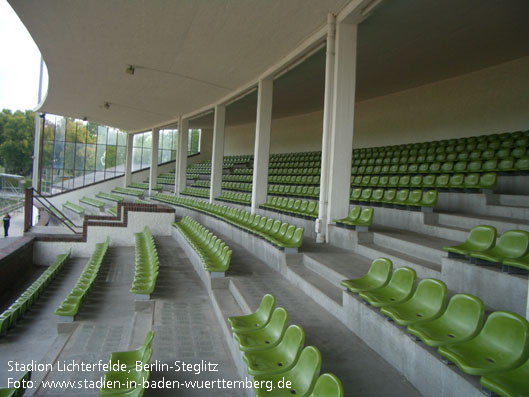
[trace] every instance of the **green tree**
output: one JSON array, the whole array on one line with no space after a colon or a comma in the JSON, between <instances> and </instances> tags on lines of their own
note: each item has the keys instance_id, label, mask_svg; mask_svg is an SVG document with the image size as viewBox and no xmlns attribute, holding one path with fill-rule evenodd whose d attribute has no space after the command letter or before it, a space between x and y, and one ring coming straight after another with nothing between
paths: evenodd
<instances>
[{"instance_id":1,"label":"green tree","mask_svg":"<svg viewBox=\"0 0 529 397\"><path fill-rule=\"evenodd\" d=\"M24 112L20 111L12 112L5 108L0 114L0 164L5 168L6 172L27 176L31 175L35 122L35 113L28 110Z\"/></svg>"}]
</instances>

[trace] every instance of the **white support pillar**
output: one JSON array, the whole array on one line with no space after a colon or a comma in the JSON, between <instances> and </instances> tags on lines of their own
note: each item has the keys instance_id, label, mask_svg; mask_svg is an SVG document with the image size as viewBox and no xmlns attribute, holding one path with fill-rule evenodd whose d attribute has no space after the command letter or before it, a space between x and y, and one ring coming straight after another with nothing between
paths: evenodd
<instances>
[{"instance_id":1,"label":"white support pillar","mask_svg":"<svg viewBox=\"0 0 529 397\"><path fill-rule=\"evenodd\" d=\"M328 27L326 49L325 95L324 100L323 125L321 166L320 179L319 214L316 224L316 242L319 243L326 241L327 231L327 218L328 190L330 147L332 124L332 106L334 82L335 33L336 27L336 17L332 14L328 14Z\"/></svg>"},{"instance_id":2,"label":"white support pillar","mask_svg":"<svg viewBox=\"0 0 529 397\"><path fill-rule=\"evenodd\" d=\"M152 195L152 191L156 188L157 184L158 168L158 158L159 136L159 128L153 128L152 132L151 153L151 159L149 181L149 188L148 195L150 196Z\"/></svg>"},{"instance_id":3,"label":"white support pillar","mask_svg":"<svg viewBox=\"0 0 529 397\"><path fill-rule=\"evenodd\" d=\"M336 51L334 85L332 127L330 150L329 183L329 194L327 216L327 224L334 219L346 217L349 209L353 138L355 102L357 31L357 24L348 23L344 21L337 24L335 47Z\"/></svg>"},{"instance_id":4,"label":"white support pillar","mask_svg":"<svg viewBox=\"0 0 529 397\"><path fill-rule=\"evenodd\" d=\"M254 163L252 187L251 212L255 213L260 204L265 203L267 199L269 156L270 152L270 135L272 114L273 78L268 78L264 80L259 80L258 89L258 95L254 157Z\"/></svg>"},{"instance_id":5,"label":"white support pillar","mask_svg":"<svg viewBox=\"0 0 529 397\"><path fill-rule=\"evenodd\" d=\"M133 152L133 143L134 135L132 134L127 134L126 151L125 175L124 182L124 186L122 187L127 187L132 181L132 164L133 160L132 156Z\"/></svg>"},{"instance_id":6,"label":"white support pillar","mask_svg":"<svg viewBox=\"0 0 529 397\"><path fill-rule=\"evenodd\" d=\"M188 154L188 134L189 126L188 119L180 118L178 126L179 130L178 140L177 161L177 172L175 178L175 193L178 195L185 189L187 180L186 177Z\"/></svg>"},{"instance_id":7,"label":"white support pillar","mask_svg":"<svg viewBox=\"0 0 529 397\"><path fill-rule=\"evenodd\" d=\"M213 203L216 197L220 196L222 188L223 163L224 151L225 123L225 114L226 110L224 105L215 105L214 124L212 154L212 167L210 187L210 202Z\"/></svg>"},{"instance_id":8,"label":"white support pillar","mask_svg":"<svg viewBox=\"0 0 529 397\"><path fill-rule=\"evenodd\" d=\"M41 165L40 162L40 153L41 143L43 132L40 127L42 122L40 117L41 113L35 111L35 117L34 148L33 159L32 182L32 187L40 193L40 182L39 178ZM42 89L43 71L44 63L41 55L40 66L39 80L38 95L38 104L40 105L42 98Z\"/></svg>"}]
</instances>

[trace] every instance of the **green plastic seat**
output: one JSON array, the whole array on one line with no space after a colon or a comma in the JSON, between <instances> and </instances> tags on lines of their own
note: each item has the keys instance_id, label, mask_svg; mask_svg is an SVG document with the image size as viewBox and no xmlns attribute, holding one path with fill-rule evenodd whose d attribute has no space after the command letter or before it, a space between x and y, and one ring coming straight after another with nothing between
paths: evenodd
<instances>
[{"instance_id":1,"label":"green plastic seat","mask_svg":"<svg viewBox=\"0 0 529 397\"><path fill-rule=\"evenodd\" d=\"M397 191L394 189L387 189L386 191L385 189L384 196L382 202L382 203L390 205L393 204L397 194Z\"/></svg>"},{"instance_id":2,"label":"green plastic seat","mask_svg":"<svg viewBox=\"0 0 529 397\"><path fill-rule=\"evenodd\" d=\"M276 308L270 317L270 321L263 327L258 329L253 329L238 331L234 331L234 339L238 342L240 350L246 352L269 349L277 345L282 340L288 324L288 312L283 308Z\"/></svg>"},{"instance_id":3,"label":"green plastic seat","mask_svg":"<svg viewBox=\"0 0 529 397\"><path fill-rule=\"evenodd\" d=\"M464 372L471 375L482 375L515 369L523 364L529 357L529 322L524 318L514 313L503 311L496 311L489 315L480 333L474 338L466 342L438 347L438 353L442 356L455 364Z\"/></svg>"},{"instance_id":4,"label":"green plastic seat","mask_svg":"<svg viewBox=\"0 0 529 397\"><path fill-rule=\"evenodd\" d=\"M493 226L483 225L473 227L464 243L454 246L447 246L443 247L443 251L463 256L467 256L472 252L477 252L486 251L493 247L495 244L497 236L497 230Z\"/></svg>"},{"instance_id":5,"label":"green plastic seat","mask_svg":"<svg viewBox=\"0 0 529 397\"><path fill-rule=\"evenodd\" d=\"M25 387L31 379L31 371L27 371L18 381L20 382L20 387L18 388L13 387L7 388L0 388L0 397L21 397L24 395L25 391L24 385Z\"/></svg>"},{"instance_id":6,"label":"green plastic seat","mask_svg":"<svg viewBox=\"0 0 529 397\"><path fill-rule=\"evenodd\" d=\"M248 373L253 376L260 375L270 375L286 371L292 368L295 364L304 346L305 334L302 328L297 325L291 325L286 330L283 338L279 344L273 348L261 351L249 352L244 353L243 360L248 364Z\"/></svg>"},{"instance_id":7,"label":"green plastic seat","mask_svg":"<svg viewBox=\"0 0 529 397\"><path fill-rule=\"evenodd\" d=\"M422 200L423 192L422 190L417 189L415 190L410 191L406 205L414 207L416 206L420 206L421 200Z\"/></svg>"},{"instance_id":8,"label":"green plastic seat","mask_svg":"<svg viewBox=\"0 0 529 397\"><path fill-rule=\"evenodd\" d=\"M474 296L466 294L456 294L451 299L445 312L438 318L432 321L419 323L408 326L407 331L419 338L428 346L436 347L456 343L465 342L475 337L482 328L484 319L484 304L480 299Z\"/></svg>"},{"instance_id":9,"label":"green plastic seat","mask_svg":"<svg viewBox=\"0 0 529 397\"><path fill-rule=\"evenodd\" d=\"M473 258L494 263L501 263L505 260L510 259L516 259L520 258L526 254L529 248L529 232L521 230L511 230L502 234L499 239L498 243L494 246L484 251L476 252L471 252L470 255Z\"/></svg>"},{"instance_id":10,"label":"green plastic seat","mask_svg":"<svg viewBox=\"0 0 529 397\"><path fill-rule=\"evenodd\" d=\"M314 387L313 391L310 395L310 397L343 397L344 395L343 387L341 382L334 374L326 373L321 375L320 375Z\"/></svg>"},{"instance_id":11,"label":"green plastic seat","mask_svg":"<svg viewBox=\"0 0 529 397\"><path fill-rule=\"evenodd\" d=\"M294 367L287 371L279 374L271 375L260 375L254 377L254 381L264 384L269 381L273 385L278 385L278 381L290 381L291 388L275 388L269 392L266 388L256 389L256 397L268 397L273 396L282 397L286 396L291 397L292 395L308 397L312 391L318 378L321 367L321 354L317 348L313 346L308 346L303 349L297 362Z\"/></svg>"},{"instance_id":12,"label":"green plastic seat","mask_svg":"<svg viewBox=\"0 0 529 397\"><path fill-rule=\"evenodd\" d=\"M408 267L403 267L396 269L387 285L373 291L368 291L360 292L359 296L366 301L372 306L377 307L387 306L403 302L409 299L413 294L415 290L417 277L415 270Z\"/></svg>"},{"instance_id":13,"label":"green plastic seat","mask_svg":"<svg viewBox=\"0 0 529 397\"><path fill-rule=\"evenodd\" d=\"M351 222L353 223L357 221L361 213L362 209L361 207L353 207L347 217L342 219L334 220L335 223L342 224L345 222Z\"/></svg>"},{"instance_id":14,"label":"green plastic seat","mask_svg":"<svg viewBox=\"0 0 529 397\"><path fill-rule=\"evenodd\" d=\"M384 287L389 281L391 277L393 268L393 264L391 260L386 258L378 258L373 261L367 274L360 278L341 281L342 286L355 293L375 290Z\"/></svg>"},{"instance_id":15,"label":"green plastic seat","mask_svg":"<svg viewBox=\"0 0 529 397\"><path fill-rule=\"evenodd\" d=\"M480 174L476 173L470 173L465 175L464 181L463 185L465 189L478 189L479 187ZM489 174L484 174L487 175Z\"/></svg>"},{"instance_id":16,"label":"green plastic seat","mask_svg":"<svg viewBox=\"0 0 529 397\"><path fill-rule=\"evenodd\" d=\"M524 172L529 171L529 158L528 156L524 156L524 157L518 159L515 164L515 170Z\"/></svg>"},{"instance_id":17,"label":"green plastic seat","mask_svg":"<svg viewBox=\"0 0 529 397\"><path fill-rule=\"evenodd\" d=\"M402 206L406 206L407 204L408 199L409 195L409 190L405 189L407 190L399 190L396 195L395 200L393 201L393 205L394 204Z\"/></svg>"},{"instance_id":18,"label":"green plastic seat","mask_svg":"<svg viewBox=\"0 0 529 397\"><path fill-rule=\"evenodd\" d=\"M154 336L154 331L149 331L146 336L146 338L142 346L137 349L131 351L119 352L111 352L110 365L118 364L124 364L128 367L135 367L137 361L145 362L147 355L148 351L151 347Z\"/></svg>"},{"instance_id":19,"label":"green plastic seat","mask_svg":"<svg viewBox=\"0 0 529 397\"><path fill-rule=\"evenodd\" d=\"M480 382L481 386L502 397L523 397L528 395L529 385L529 359L524 364L512 370L508 371L488 374L481 377Z\"/></svg>"},{"instance_id":20,"label":"green plastic seat","mask_svg":"<svg viewBox=\"0 0 529 397\"><path fill-rule=\"evenodd\" d=\"M516 259L504 259L502 263L503 265L517 268L525 270L529 270L529 251L526 255L520 258Z\"/></svg>"},{"instance_id":21,"label":"green plastic seat","mask_svg":"<svg viewBox=\"0 0 529 397\"><path fill-rule=\"evenodd\" d=\"M452 174L450 178L448 186L451 189L459 189L464 188L465 175L463 174Z\"/></svg>"},{"instance_id":22,"label":"green plastic seat","mask_svg":"<svg viewBox=\"0 0 529 397\"><path fill-rule=\"evenodd\" d=\"M437 204L438 198L438 191L436 190L429 190L424 192L423 193L422 198L420 204L421 207L428 207L432 208Z\"/></svg>"},{"instance_id":23,"label":"green plastic seat","mask_svg":"<svg viewBox=\"0 0 529 397\"><path fill-rule=\"evenodd\" d=\"M372 194L370 202L373 203L379 203L383 200L384 190L385 189L375 189Z\"/></svg>"},{"instance_id":24,"label":"green plastic seat","mask_svg":"<svg viewBox=\"0 0 529 397\"><path fill-rule=\"evenodd\" d=\"M439 317L444 312L446 305L448 291L446 285L440 280L427 278L422 280L418 285L416 290L413 295L409 300L398 304L382 307L381 312L386 316L395 321L397 324L406 326L415 323L433 320Z\"/></svg>"},{"instance_id":25,"label":"green plastic seat","mask_svg":"<svg viewBox=\"0 0 529 397\"><path fill-rule=\"evenodd\" d=\"M359 201L362 194L362 189L360 188L356 188L352 190L351 199L353 201L359 202L357 201Z\"/></svg>"},{"instance_id":26,"label":"green plastic seat","mask_svg":"<svg viewBox=\"0 0 529 397\"><path fill-rule=\"evenodd\" d=\"M228 320L231 326L233 331L241 331L253 329L259 329L264 327L269 321L273 310L275 305L276 300L274 296L270 294L264 295L258 308L254 313L248 315L233 317L229 317Z\"/></svg>"},{"instance_id":27,"label":"green plastic seat","mask_svg":"<svg viewBox=\"0 0 529 397\"><path fill-rule=\"evenodd\" d=\"M373 208L363 208L360 216L357 221L355 226L371 226L373 220L374 210Z\"/></svg>"}]
</instances>

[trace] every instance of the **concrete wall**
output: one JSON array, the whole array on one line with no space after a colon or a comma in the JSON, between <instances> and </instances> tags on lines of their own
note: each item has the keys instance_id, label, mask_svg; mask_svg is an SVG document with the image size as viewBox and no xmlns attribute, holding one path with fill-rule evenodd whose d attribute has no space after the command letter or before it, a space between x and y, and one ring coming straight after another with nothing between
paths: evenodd
<instances>
[{"instance_id":1,"label":"concrete wall","mask_svg":"<svg viewBox=\"0 0 529 397\"><path fill-rule=\"evenodd\" d=\"M427 141L529 129L529 92L526 88L529 81L529 57L524 57L519 59L467 74L381 97L356 103L354 147L369 147L414 142ZM272 120L271 153L299 151L321 150L322 118L322 110L304 115ZM255 123L226 128L225 154L244 154L253 153L255 134Z\"/></svg>"}]
</instances>

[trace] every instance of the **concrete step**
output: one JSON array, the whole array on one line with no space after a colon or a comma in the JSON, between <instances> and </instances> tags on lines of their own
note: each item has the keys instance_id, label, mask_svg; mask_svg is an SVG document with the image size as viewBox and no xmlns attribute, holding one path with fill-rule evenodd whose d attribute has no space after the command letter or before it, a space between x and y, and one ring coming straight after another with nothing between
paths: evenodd
<instances>
[{"instance_id":1,"label":"concrete step","mask_svg":"<svg viewBox=\"0 0 529 397\"><path fill-rule=\"evenodd\" d=\"M373 243L380 246L399 252L422 259L429 262L441 264L441 250L443 246L457 244L457 241L445 239L411 231L377 226L372 228L373 234Z\"/></svg>"},{"instance_id":2,"label":"concrete step","mask_svg":"<svg viewBox=\"0 0 529 397\"><path fill-rule=\"evenodd\" d=\"M498 205L506 206L517 207L529 209L529 195L513 194L499 194L493 196L496 197Z\"/></svg>"},{"instance_id":3,"label":"concrete step","mask_svg":"<svg viewBox=\"0 0 529 397\"><path fill-rule=\"evenodd\" d=\"M436 220L435 223L425 223L420 227L420 231L430 236L459 242L461 241L465 241L468 235L470 229L461 227L442 225L441 226Z\"/></svg>"},{"instance_id":4,"label":"concrete step","mask_svg":"<svg viewBox=\"0 0 529 397\"><path fill-rule=\"evenodd\" d=\"M371 261L380 257L385 257L393 261L394 269L400 267L407 266L414 269L416 271L419 278L440 278L441 272L441 265L439 264L424 260L404 253L400 251L396 251L373 243L363 243L358 245L357 253L370 259Z\"/></svg>"},{"instance_id":5,"label":"concrete step","mask_svg":"<svg viewBox=\"0 0 529 397\"><path fill-rule=\"evenodd\" d=\"M512 219L513 220L520 220L529 221L529 208L525 207L516 206L510 205L501 205L487 204L486 209L486 214L488 215L495 216ZM529 201L529 198L526 199Z\"/></svg>"},{"instance_id":6,"label":"concrete step","mask_svg":"<svg viewBox=\"0 0 529 397\"><path fill-rule=\"evenodd\" d=\"M334 285L339 285L342 280L361 277L367 272L370 266L371 262L368 258L356 254L330 253L303 253L303 263L307 268L316 273Z\"/></svg>"},{"instance_id":7,"label":"concrete step","mask_svg":"<svg viewBox=\"0 0 529 397\"><path fill-rule=\"evenodd\" d=\"M488 225L493 226L497 229L499 234L509 230L518 229L529 231L529 221L517 220L509 218L485 215L479 215L462 213L448 212L438 213L438 223L440 226L444 226L460 228L465 228L469 230L478 225Z\"/></svg>"}]
</instances>

